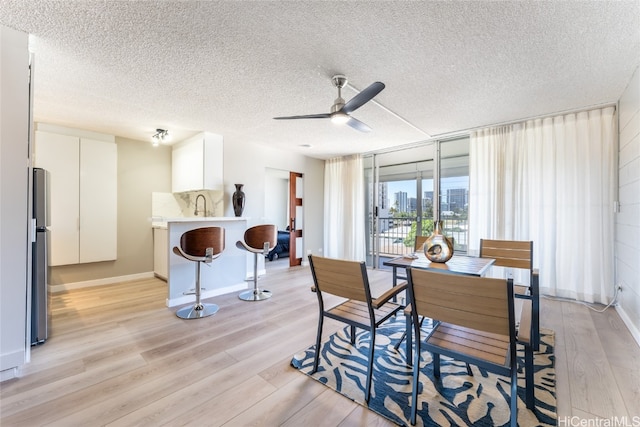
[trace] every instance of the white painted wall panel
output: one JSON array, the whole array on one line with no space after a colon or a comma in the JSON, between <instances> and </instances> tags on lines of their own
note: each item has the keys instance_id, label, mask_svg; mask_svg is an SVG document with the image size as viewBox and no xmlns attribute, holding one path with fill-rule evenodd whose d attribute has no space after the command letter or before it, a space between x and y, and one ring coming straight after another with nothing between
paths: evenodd
<instances>
[{"instance_id":1,"label":"white painted wall panel","mask_svg":"<svg viewBox=\"0 0 640 427\"><path fill-rule=\"evenodd\" d=\"M616 283L622 286L622 291L619 297L619 305L618 310L636 340L640 346L640 68L636 70L619 102L619 177L618 181L619 189L620 213L616 215Z\"/></svg>"},{"instance_id":2,"label":"white painted wall panel","mask_svg":"<svg viewBox=\"0 0 640 427\"><path fill-rule=\"evenodd\" d=\"M20 367L24 364L27 353L27 343L28 247L28 228L29 160L28 156L29 122L29 86L27 77L29 64L28 35L0 25L0 118L0 296L0 381L15 377Z\"/></svg>"}]
</instances>

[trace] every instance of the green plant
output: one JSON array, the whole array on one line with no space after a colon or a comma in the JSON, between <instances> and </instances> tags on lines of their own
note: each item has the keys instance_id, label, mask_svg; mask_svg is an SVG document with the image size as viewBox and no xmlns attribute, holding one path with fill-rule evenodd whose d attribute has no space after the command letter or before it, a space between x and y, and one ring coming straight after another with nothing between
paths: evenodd
<instances>
[{"instance_id":1,"label":"green plant","mask_svg":"<svg viewBox=\"0 0 640 427\"><path fill-rule=\"evenodd\" d=\"M404 245L407 247L414 247L415 243L416 232L417 226L417 222L413 222L411 225L411 228L404 240ZM421 223L421 235L425 236L429 235L433 232L434 226L434 221L430 219L423 219Z\"/></svg>"}]
</instances>

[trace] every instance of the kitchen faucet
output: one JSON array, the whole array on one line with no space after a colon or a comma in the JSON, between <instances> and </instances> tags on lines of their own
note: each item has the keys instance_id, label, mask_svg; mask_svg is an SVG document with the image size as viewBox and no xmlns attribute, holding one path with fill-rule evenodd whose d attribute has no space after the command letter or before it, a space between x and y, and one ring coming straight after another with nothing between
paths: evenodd
<instances>
[{"instance_id":1,"label":"kitchen faucet","mask_svg":"<svg viewBox=\"0 0 640 427\"><path fill-rule=\"evenodd\" d=\"M204 215L206 218L207 214L206 199L202 194L198 194L198 195L196 198L195 204L195 208L194 215L198 216L198 200L201 196L202 197L204 205Z\"/></svg>"}]
</instances>

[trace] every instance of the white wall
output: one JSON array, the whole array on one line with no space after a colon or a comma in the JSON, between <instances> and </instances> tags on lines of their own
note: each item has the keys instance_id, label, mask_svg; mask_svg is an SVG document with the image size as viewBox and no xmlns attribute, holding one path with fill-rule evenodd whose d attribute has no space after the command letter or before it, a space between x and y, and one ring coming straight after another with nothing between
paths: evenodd
<instances>
[{"instance_id":1,"label":"white wall","mask_svg":"<svg viewBox=\"0 0 640 427\"><path fill-rule=\"evenodd\" d=\"M231 200L235 183L244 184L243 190L246 199L243 217L248 217L248 226L268 222L265 212L266 177L268 168L285 170L302 173L304 181L303 209L304 215L303 255L310 249L314 254L319 254L319 249L323 248L323 218L324 170L324 161L300 155L245 142L241 143L225 137L224 148L225 216L234 216Z\"/></svg>"},{"instance_id":2,"label":"white wall","mask_svg":"<svg viewBox=\"0 0 640 427\"><path fill-rule=\"evenodd\" d=\"M266 191L265 192L265 215L268 221L276 225L280 231L284 231L288 225L289 219L289 196L289 171L285 171L268 168L265 178Z\"/></svg>"},{"instance_id":3,"label":"white wall","mask_svg":"<svg viewBox=\"0 0 640 427\"><path fill-rule=\"evenodd\" d=\"M617 284L622 285L622 291L619 296L619 302L618 311L640 346L640 69L636 69L634 74L619 101L619 192L620 212L616 217L616 236L615 240Z\"/></svg>"},{"instance_id":4,"label":"white wall","mask_svg":"<svg viewBox=\"0 0 640 427\"><path fill-rule=\"evenodd\" d=\"M0 380L11 378L17 375L20 367L25 363L27 344L26 345L28 278L28 238L29 150L29 119L28 70L29 64L28 35L5 27L0 26L0 223L0 326Z\"/></svg>"}]
</instances>

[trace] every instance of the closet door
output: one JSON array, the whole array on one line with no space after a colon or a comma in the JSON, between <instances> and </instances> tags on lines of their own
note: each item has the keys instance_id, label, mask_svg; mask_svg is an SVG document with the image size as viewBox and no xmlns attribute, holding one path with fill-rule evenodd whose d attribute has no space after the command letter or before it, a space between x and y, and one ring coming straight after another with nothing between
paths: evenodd
<instances>
[{"instance_id":1,"label":"closet door","mask_svg":"<svg viewBox=\"0 0 640 427\"><path fill-rule=\"evenodd\" d=\"M76 264L79 258L79 137L36 131L35 166L49 171L48 179L49 239L50 243L49 258L49 266Z\"/></svg>"},{"instance_id":2,"label":"closet door","mask_svg":"<svg viewBox=\"0 0 640 427\"><path fill-rule=\"evenodd\" d=\"M80 218L79 263L113 260L117 259L117 144L110 142L82 138L80 144L80 204L79 208Z\"/></svg>"}]
</instances>

